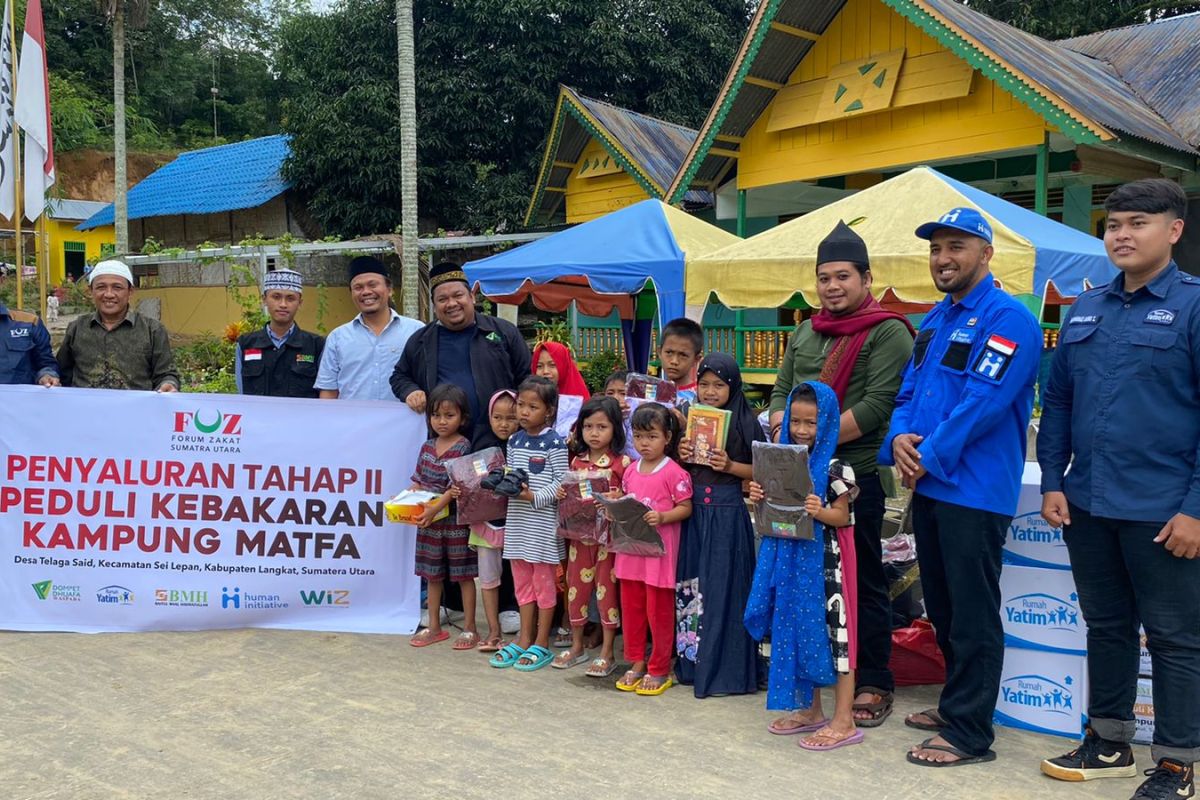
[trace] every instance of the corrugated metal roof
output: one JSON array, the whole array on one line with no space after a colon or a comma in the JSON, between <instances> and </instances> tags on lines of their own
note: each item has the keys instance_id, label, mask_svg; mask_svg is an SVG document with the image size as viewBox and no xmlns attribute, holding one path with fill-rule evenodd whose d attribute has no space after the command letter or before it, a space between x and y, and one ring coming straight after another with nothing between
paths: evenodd
<instances>
[{"instance_id":1,"label":"corrugated metal roof","mask_svg":"<svg viewBox=\"0 0 1200 800\"><path fill-rule=\"evenodd\" d=\"M288 136L277 135L182 153L173 161L157 170L133 187L128 193L128 217L132 219L167 215L215 213L257 207L284 192L291 185L282 177L281 166L289 153ZM113 223L113 206L109 204L77 228L83 230Z\"/></svg>"},{"instance_id":2,"label":"corrugated metal roof","mask_svg":"<svg viewBox=\"0 0 1200 800\"><path fill-rule=\"evenodd\" d=\"M49 209L49 216L53 219L68 221L77 221L86 220L107 206L105 202L76 199L59 199L55 198L50 200Z\"/></svg>"},{"instance_id":3,"label":"corrugated metal roof","mask_svg":"<svg viewBox=\"0 0 1200 800\"><path fill-rule=\"evenodd\" d=\"M605 102L583 96L567 88L575 97L604 127L658 186L665 189L671 181L695 139L698 132L689 128L615 106Z\"/></svg>"},{"instance_id":4,"label":"corrugated metal roof","mask_svg":"<svg viewBox=\"0 0 1200 800\"><path fill-rule=\"evenodd\" d=\"M1041 110L1053 124L1073 123L1082 129L1126 135L1194 155L1200 145L1200 16L1195 15L1053 43L1021 31L950 0L882 0L905 16L937 19L935 37L960 38L976 54L1028 83ZM821 35L844 6L845 0L763 0L694 145L668 190L668 200L692 185L706 184L729 170L731 158L710 154L716 137L744 137L773 98L775 90L743 81L746 76L783 84L807 54L812 44L770 26L773 22ZM723 139L719 147L730 149Z\"/></svg>"},{"instance_id":5,"label":"corrugated metal roof","mask_svg":"<svg viewBox=\"0 0 1200 800\"><path fill-rule=\"evenodd\" d=\"M1160 114L1185 139L1195 147L1200 147L1200 14L1190 14L1145 24L1110 30L1056 42L1060 46L1108 62L1134 91Z\"/></svg>"},{"instance_id":6,"label":"corrugated metal roof","mask_svg":"<svg viewBox=\"0 0 1200 800\"><path fill-rule=\"evenodd\" d=\"M660 198L683 162L697 134L695 130L587 97L569 87L561 86L559 108L547 148L554 149L544 160L546 166L534 194L535 206L528 215L527 224L552 218L564 200L563 192L546 192L544 187L564 188L573 169L555 163L575 164L594 134L574 115L581 113L597 125L602 144L621 160L627 160L639 175L634 175L653 198ZM714 200L709 192L690 191L682 198L686 203L711 204Z\"/></svg>"},{"instance_id":7,"label":"corrugated metal roof","mask_svg":"<svg viewBox=\"0 0 1200 800\"><path fill-rule=\"evenodd\" d=\"M976 40L1008 66L1014 68L1059 98L1087 118L1107 128L1186 152L1194 152L1195 147L1175 130L1133 90L1112 65L1102 60L1090 57L1060 44L1049 42L968 8L953 0L920 0L961 32ZM1189 83L1191 93L1196 93L1200 72L1194 72Z\"/></svg>"}]
</instances>

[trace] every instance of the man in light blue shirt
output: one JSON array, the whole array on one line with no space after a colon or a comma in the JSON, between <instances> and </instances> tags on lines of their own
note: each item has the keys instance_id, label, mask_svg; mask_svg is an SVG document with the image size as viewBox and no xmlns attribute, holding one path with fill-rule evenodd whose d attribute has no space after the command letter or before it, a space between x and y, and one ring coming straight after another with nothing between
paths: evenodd
<instances>
[{"instance_id":1,"label":"man in light blue shirt","mask_svg":"<svg viewBox=\"0 0 1200 800\"><path fill-rule=\"evenodd\" d=\"M333 330L327 337L315 386L319 390L321 399L396 400L390 385L390 378L410 336L424 327L420 322L400 315L390 305L392 283L382 262L371 256L358 256L350 262L350 289L354 302L360 313L349 322Z\"/></svg>"}]
</instances>

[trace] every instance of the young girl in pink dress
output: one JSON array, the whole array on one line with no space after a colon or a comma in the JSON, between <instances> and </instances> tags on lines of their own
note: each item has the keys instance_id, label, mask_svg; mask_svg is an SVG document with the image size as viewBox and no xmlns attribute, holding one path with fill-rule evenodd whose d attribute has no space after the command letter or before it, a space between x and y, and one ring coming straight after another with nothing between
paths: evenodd
<instances>
[{"instance_id":1,"label":"young girl in pink dress","mask_svg":"<svg viewBox=\"0 0 1200 800\"><path fill-rule=\"evenodd\" d=\"M634 441L640 460L624 471L622 489L651 508L643 519L656 528L664 542L665 554L649 557L617 553L614 572L619 582L626 658L632 662L632 667L617 683L618 689L644 695L660 695L672 685L670 674L674 639L676 571L681 522L691 515L692 484L690 476L676 461L681 432L675 415L658 403L645 403L634 412L631 422ZM648 664L646 658L646 638L648 628L653 648Z\"/></svg>"}]
</instances>

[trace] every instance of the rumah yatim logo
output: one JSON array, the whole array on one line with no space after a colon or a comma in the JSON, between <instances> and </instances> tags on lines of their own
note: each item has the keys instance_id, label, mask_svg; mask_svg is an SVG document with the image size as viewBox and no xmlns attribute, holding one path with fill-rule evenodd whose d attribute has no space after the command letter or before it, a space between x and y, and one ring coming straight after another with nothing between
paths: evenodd
<instances>
[{"instance_id":1,"label":"rumah yatim logo","mask_svg":"<svg viewBox=\"0 0 1200 800\"><path fill-rule=\"evenodd\" d=\"M280 595L276 594L253 593L248 591L244 591L235 586L231 591L229 587L222 587L221 594L221 605L222 609L239 610L258 610L285 609L290 606Z\"/></svg>"},{"instance_id":2,"label":"rumah yatim logo","mask_svg":"<svg viewBox=\"0 0 1200 800\"><path fill-rule=\"evenodd\" d=\"M1001 698L1003 702L1051 713L1062 714L1076 714L1072 690L1073 678L1067 675L1060 683L1043 675L1031 674L1013 677L1001 683Z\"/></svg>"},{"instance_id":3,"label":"rumah yatim logo","mask_svg":"<svg viewBox=\"0 0 1200 800\"><path fill-rule=\"evenodd\" d=\"M183 607L205 607L209 606L208 597L208 592L203 590L156 589L154 594L156 606Z\"/></svg>"},{"instance_id":4,"label":"rumah yatim logo","mask_svg":"<svg viewBox=\"0 0 1200 800\"><path fill-rule=\"evenodd\" d=\"M322 590L300 590L299 594L304 606L350 607L350 590L342 589L324 589Z\"/></svg>"},{"instance_id":5,"label":"rumah yatim logo","mask_svg":"<svg viewBox=\"0 0 1200 800\"><path fill-rule=\"evenodd\" d=\"M223 412L214 409L191 411L179 411L174 413L171 437L171 451L191 452L240 453L240 447L243 430L243 415Z\"/></svg>"},{"instance_id":6,"label":"rumah yatim logo","mask_svg":"<svg viewBox=\"0 0 1200 800\"><path fill-rule=\"evenodd\" d=\"M1010 525L1009 537L1010 541L1023 542L1065 547L1061 528L1052 528L1041 516L1039 511L1015 517Z\"/></svg>"},{"instance_id":7,"label":"rumah yatim logo","mask_svg":"<svg viewBox=\"0 0 1200 800\"><path fill-rule=\"evenodd\" d=\"M1080 629L1081 620L1077 594L1072 592L1067 599L1046 593L1028 593L1006 599L1003 604L1003 610L1006 621L1010 623L1025 625L1056 631L1076 631Z\"/></svg>"},{"instance_id":8,"label":"rumah yatim logo","mask_svg":"<svg viewBox=\"0 0 1200 800\"><path fill-rule=\"evenodd\" d=\"M108 605L119 605L128 606L134 604L134 595L132 591L125 587L114 585L109 585L98 590L96 594L98 603Z\"/></svg>"},{"instance_id":9,"label":"rumah yatim logo","mask_svg":"<svg viewBox=\"0 0 1200 800\"><path fill-rule=\"evenodd\" d=\"M82 598L81 587L77 585L65 585L48 580L32 584L32 588L39 600L50 600L72 602L79 602Z\"/></svg>"}]
</instances>

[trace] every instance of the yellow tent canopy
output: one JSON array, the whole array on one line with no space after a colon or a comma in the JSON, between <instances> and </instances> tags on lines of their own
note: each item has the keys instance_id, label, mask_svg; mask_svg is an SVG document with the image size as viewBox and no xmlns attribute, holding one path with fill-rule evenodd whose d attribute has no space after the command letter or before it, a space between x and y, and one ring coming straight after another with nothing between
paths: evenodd
<instances>
[{"instance_id":1,"label":"yellow tent canopy","mask_svg":"<svg viewBox=\"0 0 1200 800\"><path fill-rule=\"evenodd\" d=\"M818 245L840 220L847 222L865 240L870 254L874 293L880 295L890 287L898 298L907 302L932 303L942 299L929 274L928 243L914 236L915 229L955 207L970 206L979 210L993 227L995 254L991 262L992 272L1010 294L1042 294L1050 281L1064 294L1077 294L1085 280L1102 283L1112 273L1100 240L947 177L925 166L917 168L743 241L689 261L686 282L687 303L692 306L704 306L712 292L727 307L781 307L798 291L813 308L819 304L815 289L815 261Z\"/></svg>"}]
</instances>

